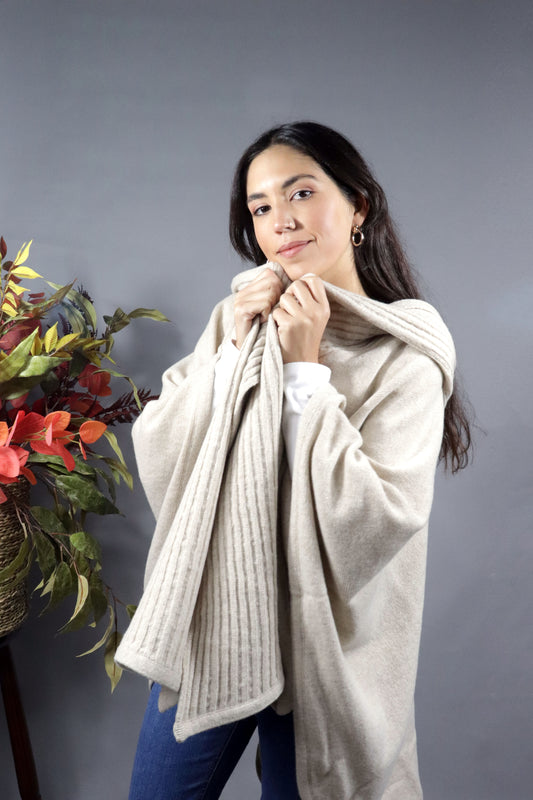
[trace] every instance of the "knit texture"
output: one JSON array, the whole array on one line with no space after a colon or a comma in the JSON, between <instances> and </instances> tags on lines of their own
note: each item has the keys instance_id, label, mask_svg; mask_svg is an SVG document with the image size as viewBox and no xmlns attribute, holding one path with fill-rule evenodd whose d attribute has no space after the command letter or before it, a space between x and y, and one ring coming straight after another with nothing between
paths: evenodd
<instances>
[{"instance_id":1,"label":"knit texture","mask_svg":"<svg viewBox=\"0 0 533 800\"><path fill-rule=\"evenodd\" d=\"M274 322L253 325L224 396L211 417L213 371L219 347L234 326L231 297L217 306L193 354L165 372L161 399L148 405L134 427L134 441L141 478L157 520L142 600L117 652L117 662L167 686L167 705L178 700L174 733L179 741L195 732L247 716L277 700L278 710L294 710L299 791L303 799L370 800L421 797L416 760L413 701L424 586L426 537L445 402L452 390L454 352L449 333L433 308L422 301L401 301L388 306L325 284L332 311L320 357L332 370L331 384L317 389L305 409L299 427L292 484L286 469L279 472L283 451L280 430L283 388L282 361ZM259 273L251 269L233 281L234 291Z\"/></svg>"}]
</instances>

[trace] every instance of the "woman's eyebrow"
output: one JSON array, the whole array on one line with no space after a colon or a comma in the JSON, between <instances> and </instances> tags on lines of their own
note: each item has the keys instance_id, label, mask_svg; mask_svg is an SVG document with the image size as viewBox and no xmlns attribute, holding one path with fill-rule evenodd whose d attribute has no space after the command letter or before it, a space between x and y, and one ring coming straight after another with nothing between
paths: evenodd
<instances>
[{"instance_id":1,"label":"woman's eyebrow","mask_svg":"<svg viewBox=\"0 0 533 800\"><path fill-rule=\"evenodd\" d=\"M283 190L289 187L294 183L299 180L303 178L309 178L317 180L315 175L309 174L302 174L304 173L292 176L284 181L281 187ZM266 194L259 192L250 194L247 198L247 203L257 199L261 199L266 197Z\"/></svg>"}]
</instances>

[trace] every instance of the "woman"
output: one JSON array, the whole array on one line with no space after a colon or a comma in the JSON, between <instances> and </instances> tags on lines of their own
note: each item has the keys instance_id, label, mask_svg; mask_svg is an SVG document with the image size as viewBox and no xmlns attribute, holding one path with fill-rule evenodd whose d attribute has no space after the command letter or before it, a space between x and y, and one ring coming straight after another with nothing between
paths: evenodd
<instances>
[{"instance_id":1,"label":"woman","mask_svg":"<svg viewBox=\"0 0 533 800\"><path fill-rule=\"evenodd\" d=\"M133 429L140 474L157 521L147 565L144 597L117 653L117 661L155 681L140 739L129 798L217 798L256 726L259 730L263 799L411 800L422 796L417 767L413 701L423 600L427 527L438 455L455 471L466 464L470 442L468 421L453 390L454 352L450 335L436 311L421 299L392 225L383 193L356 149L341 135L314 122L287 124L268 131L247 149L236 168L231 201L230 236L237 253L261 266L236 276L232 295L217 305L194 353L165 372L161 399L148 405Z\"/></svg>"}]
</instances>

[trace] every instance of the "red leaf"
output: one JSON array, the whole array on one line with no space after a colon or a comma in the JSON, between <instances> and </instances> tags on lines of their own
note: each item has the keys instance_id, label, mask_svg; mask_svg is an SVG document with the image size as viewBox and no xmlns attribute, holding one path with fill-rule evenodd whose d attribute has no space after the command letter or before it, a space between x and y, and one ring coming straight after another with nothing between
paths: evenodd
<instances>
[{"instance_id":1,"label":"red leaf","mask_svg":"<svg viewBox=\"0 0 533 800\"><path fill-rule=\"evenodd\" d=\"M31 334L40 324L38 319L29 318L28 320L18 322L11 326L0 340L0 349L10 352L15 347L25 338Z\"/></svg>"},{"instance_id":2,"label":"red leaf","mask_svg":"<svg viewBox=\"0 0 533 800\"><path fill-rule=\"evenodd\" d=\"M31 446L34 451L46 455L56 455L61 457L68 471L72 471L75 467L75 462L72 455L61 442L55 441L49 445L44 441L32 441Z\"/></svg>"},{"instance_id":3,"label":"red leaf","mask_svg":"<svg viewBox=\"0 0 533 800\"><path fill-rule=\"evenodd\" d=\"M7 251L7 246L3 237L4 236L0 237L0 252L2 259L6 257Z\"/></svg>"},{"instance_id":4,"label":"red leaf","mask_svg":"<svg viewBox=\"0 0 533 800\"><path fill-rule=\"evenodd\" d=\"M78 378L78 383L83 387L87 388L91 394L102 396L108 396L112 394L112 390L109 386L110 376L105 370L99 370L94 364L87 364Z\"/></svg>"},{"instance_id":5,"label":"red leaf","mask_svg":"<svg viewBox=\"0 0 533 800\"><path fill-rule=\"evenodd\" d=\"M23 466L22 468L21 466L21 474L23 474L32 485L36 485L37 481L37 479L33 473L29 468Z\"/></svg>"},{"instance_id":6,"label":"red leaf","mask_svg":"<svg viewBox=\"0 0 533 800\"><path fill-rule=\"evenodd\" d=\"M70 392L65 399L68 406L72 412L76 412L80 415L86 417L91 417L100 413L103 409L102 405L94 397L86 393Z\"/></svg>"},{"instance_id":7,"label":"red leaf","mask_svg":"<svg viewBox=\"0 0 533 800\"><path fill-rule=\"evenodd\" d=\"M28 441L40 435L44 431L45 425L45 418L41 415L35 412L30 412L26 414L24 411L19 411L12 428L11 435L12 442L20 443L24 441Z\"/></svg>"},{"instance_id":8,"label":"red leaf","mask_svg":"<svg viewBox=\"0 0 533 800\"><path fill-rule=\"evenodd\" d=\"M14 449L9 446L0 446L0 482L10 482L10 479L16 478L20 473L20 462Z\"/></svg>"},{"instance_id":9,"label":"red leaf","mask_svg":"<svg viewBox=\"0 0 533 800\"><path fill-rule=\"evenodd\" d=\"M22 408L25 404L29 393L25 394L11 400L10 403L11 401L12 408L17 409L17 410Z\"/></svg>"}]
</instances>

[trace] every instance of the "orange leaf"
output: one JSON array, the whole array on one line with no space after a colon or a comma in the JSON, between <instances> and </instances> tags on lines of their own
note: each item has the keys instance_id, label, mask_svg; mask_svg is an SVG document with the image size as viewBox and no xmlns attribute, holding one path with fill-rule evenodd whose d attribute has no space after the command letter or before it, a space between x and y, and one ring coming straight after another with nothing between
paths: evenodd
<instances>
[{"instance_id":1,"label":"orange leaf","mask_svg":"<svg viewBox=\"0 0 533 800\"><path fill-rule=\"evenodd\" d=\"M52 424L54 437L60 431L65 431L70 422L71 416L69 412L63 411L55 411L48 414L45 418L45 424L47 427Z\"/></svg>"},{"instance_id":2,"label":"orange leaf","mask_svg":"<svg viewBox=\"0 0 533 800\"><path fill-rule=\"evenodd\" d=\"M107 425L101 422L93 420L84 422L80 427L79 432L81 438L85 443L90 444L98 440L103 434L107 427Z\"/></svg>"}]
</instances>

